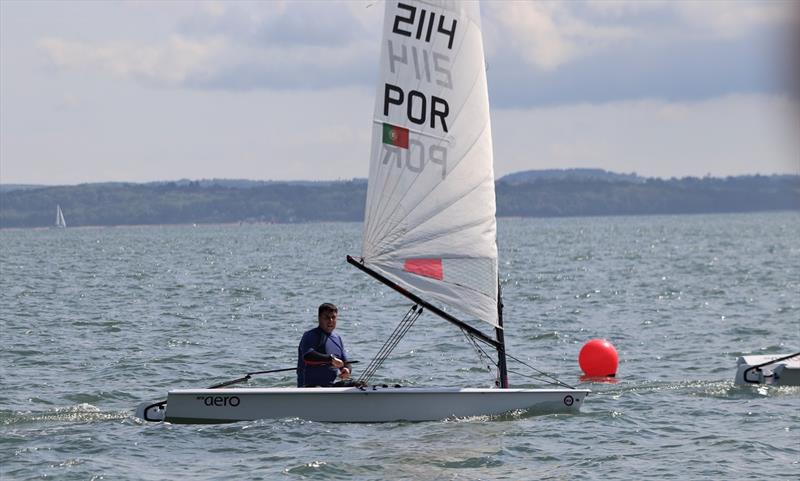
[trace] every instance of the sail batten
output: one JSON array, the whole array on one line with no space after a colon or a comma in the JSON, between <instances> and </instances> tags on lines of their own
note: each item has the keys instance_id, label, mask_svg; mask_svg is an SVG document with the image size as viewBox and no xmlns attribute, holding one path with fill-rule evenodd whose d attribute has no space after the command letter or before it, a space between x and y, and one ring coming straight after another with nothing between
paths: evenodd
<instances>
[{"instance_id":1,"label":"sail batten","mask_svg":"<svg viewBox=\"0 0 800 481\"><path fill-rule=\"evenodd\" d=\"M386 2L379 80L373 118L369 176L362 251L364 265L411 291L461 312L467 316L498 326L497 303L497 257L493 161L486 75L478 3L444 0L419 2Z\"/></svg>"}]
</instances>

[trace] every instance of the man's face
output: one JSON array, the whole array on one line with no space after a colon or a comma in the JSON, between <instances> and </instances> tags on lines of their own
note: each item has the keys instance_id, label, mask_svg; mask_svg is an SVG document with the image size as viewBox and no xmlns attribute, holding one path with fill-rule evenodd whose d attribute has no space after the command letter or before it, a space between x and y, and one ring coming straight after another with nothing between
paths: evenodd
<instances>
[{"instance_id":1,"label":"man's face","mask_svg":"<svg viewBox=\"0 0 800 481\"><path fill-rule=\"evenodd\" d=\"M319 326L325 333L329 334L335 329L338 316L338 312L334 311L326 311L319 315Z\"/></svg>"}]
</instances>

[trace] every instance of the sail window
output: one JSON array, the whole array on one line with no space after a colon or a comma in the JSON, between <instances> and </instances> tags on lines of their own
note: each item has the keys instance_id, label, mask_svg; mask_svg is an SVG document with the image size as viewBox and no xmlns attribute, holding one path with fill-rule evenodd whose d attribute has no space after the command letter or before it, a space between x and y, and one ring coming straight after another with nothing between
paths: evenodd
<instances>
[{"instance_id":1,"label":"sail window","mask_svg":"<svg viewBox=\"0 0 800 481\"><path fill-rule=\"evenodd\" d=\"M439 280L443 280L443 274L442 259L407 259L404 264L403 270L407 272Z\"/></svg>"}]
</instances>

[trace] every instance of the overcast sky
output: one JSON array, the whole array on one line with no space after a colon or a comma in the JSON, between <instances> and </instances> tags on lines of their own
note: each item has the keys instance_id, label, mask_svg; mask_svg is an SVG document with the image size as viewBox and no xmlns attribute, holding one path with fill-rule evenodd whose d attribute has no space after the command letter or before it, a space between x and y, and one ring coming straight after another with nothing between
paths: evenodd
<instances>
[{"instance_id":1,"label":"overcast sky","mask_svg":"<svg viewBox=\"0 0 800 481\"><path fill-rule=\"evenodd\" d=\"M289 180L366 177L384 3L372 1L335 2L131 1L116 2L0 1L0 181L4 183L72 184L84 182L230 178ZM800 1L602 1L482 3L497 176L526 169L593 167L657 177L789 173L800 174L800 92L790 87L790 63L800 58Z\"/></svg>"}]
</instances>

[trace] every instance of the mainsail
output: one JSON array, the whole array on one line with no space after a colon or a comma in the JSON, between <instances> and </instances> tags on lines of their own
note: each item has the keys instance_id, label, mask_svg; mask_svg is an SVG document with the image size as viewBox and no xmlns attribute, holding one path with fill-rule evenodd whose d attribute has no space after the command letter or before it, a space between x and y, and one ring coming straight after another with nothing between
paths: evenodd
<instances>
[{"instance_id":1,"label":"mainsail","mask_svg":"<svg viewBox=\"0 0 800 481\"><path fill-rule=\"evenodd\" d=\"M56 219L55 226L58 227L66 227L66 223L63 214L62 210L58 204L57 205Z\"/></svg>"},{"instance_id":2,"label":"mainsail","mask_svg":"<svg viewBox=\"0 0 800 481\"><path fill-rule=\"evenodd\" d=\"M398 2L386 3L379 80L375 106L362 254L364 265L425 298L436 300L467 315L499 327L498 317L497 258L493 159L488 98L478 3L453 1Z\"/></svg>"}]
</instances>

